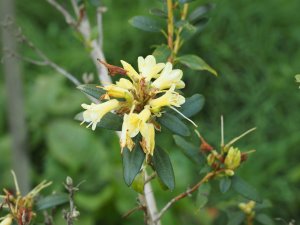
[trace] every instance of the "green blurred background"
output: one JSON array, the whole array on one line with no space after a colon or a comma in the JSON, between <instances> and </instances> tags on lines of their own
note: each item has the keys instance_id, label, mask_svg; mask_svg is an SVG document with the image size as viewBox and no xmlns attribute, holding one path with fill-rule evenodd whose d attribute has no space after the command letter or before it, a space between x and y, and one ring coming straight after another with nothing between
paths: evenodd
<instances>
[{"instance_id":1,"label":"green blurred background","mask_svg":"<svg viewBox=\"0 0 300 225\"><path fill-rule=\"evenodd\" d=\"M218 146L220 139L220 114L225 118L225 142L252 127L257 127L256 131L239 142L238 147L247 150L253 148L257 150L241 168L239 175L256 187L263 197L272 203L272 207L264 211L272 218L282 218L287 221L294 219L300 222L300 113L300 92L293 76L300 71L300 0L266 0L262 1L240 0L215 0L216 7L209 13L210 21L206 28L196 37L190 39L183 49L181 53L193 53L201 56L220 73L220 77L216 78L207 73L185 70L184 80L188 86L184 91L187 96L197 93L203 94L207 100L203 111L193 118L199 124L201 133L211 145ZM122 174L122 167L118 139L111 131L97 129L94 133L73 120L74 115L81 110L80 104L89 100L66 79L49 68L22 63L26 119L29 135L28 141L31 166L32 185L44 179L53 180L52 190L63 191L62 183L67 175L72 176L75 182L85 181L76 197L76 202L81 214L79 224L85 225L100 224L143 224L143 214L139 212L124 220L121 215L136 206L136 193L124 184ZM54 61L80 78L84 72L96 72L94 67L78 38L66 24L62 16L42 0L28 1L17 0L17 21L27 36ZM108 62L119 65L122 58L136 66L137 56L145 56L154 50L150 47L165 41L160 34L143 32L132 27L127 22L132 16L147 14L150 7L159 6L159 1L136 0L128 1L123 0L115 1L106 0L102 2L108 9L103 18L104 34L104 51ZM222 196L217 188L213 188L210 200L206 208L198 209L191 197L176 204L163 218L163 224L227 224L223 221L213 221L213 214L222 215L222 211L228 206L232 207L242 199L231 193ZM199 169L186 158L175 145L171 137L164 138L161 142L170 153L176 177L176 188L173 193L162 191L157 183L153 184L160 208L173 196L183 191L199 179ZM0 188L12 185L10 172L11 166L11 137L8 127L6 105L9 100L4 88L4 77L0 76L0 167L1 173ZM27 47L20 45L21 54L35 56ZM211 1L196 1L191 4L192 8ZM57 215L57 224L62 224L61 215Z\"/></svg>"}]
</instances>

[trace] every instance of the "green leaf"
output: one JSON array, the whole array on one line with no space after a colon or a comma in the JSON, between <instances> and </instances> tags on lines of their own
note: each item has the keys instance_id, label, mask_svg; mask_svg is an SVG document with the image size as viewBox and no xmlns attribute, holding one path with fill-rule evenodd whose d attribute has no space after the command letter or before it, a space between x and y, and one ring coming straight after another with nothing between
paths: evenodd
<instances>
[{"instance_id":1,"label":"green leaf","mask_svg":"<svg viewBox=\"0 0 300 225\"><path fill-rule=\"evenodd\" d=\"M173 169L168 153L164 151L164 150L157 146L155 149L154 154L152 158L153 165L156 172L162 183L166 185L171 191L174 190L175 186L175 179Z\"/></svg>"},{"instance_id":2,"label":"green leaf","mask_svg":"<svg viewBox=\"0 0 300 225\"><path fill-rule=\"evenodd\" d=\"M186 117L190 117L195 115L202 110L202 109L204 105L205 100L203 96L199 94L194 94L194 95L186 99L185 103L179 108L179 111L185 115Z\"/></svg>"},{"instance_id":3,"label":"green leaf","mask_svg":"<svg viewBox=\"0 0 300 225\"><path fill-rule=\"evenodd\" d=\"M105 206L108 202L113 200L115 197L115 190L114 190L109 186L105 186L107 187L102 187L101 190L95 193L80 191L76 193L75 198L76 206L79 208L84 209L90 212L97 212L101 207L105 207Z\"/></svg>"},{"instance_id":4,"label":"green leaf","mask_svg":"<svg viewBox=\"0 0 300 225\"><path fill-rule=\"evenodd\" d=\"M159 123L168 129L172 132L179 135L184 136L189 136L190 134L189 128L178 118L176 116L166 112L167 113L164 113L162 117L160 117L157 119Z\"/></svg>"},{"instance_id":5,"label":"green leaf","mask_svg":"<svg viewBox=\"0 0 300 225\"><path fill-rule=\"evenodd\" d=\"M36 204L37 210L44 210L49 208L53 208L57 206L65 203L69 201L69 199L68 194L62 193L60 194L56 194L48 196L44 198L38 200Z\"/></svg>"},{"instance_id":6,"label":"green leaf","mask_svg":"<svg viewBox=\"0 0 300 225\"><path fill-rule=\"evenodd\" d=\"M229 177L225 176L226 177L221 178L219 185L220 191L223 193L227 192L230 188L231 184L231 179Z\"/></svg>"},{"instance_id":7,"label":"green leaf","mask_svg":"<svg viewBox=\"0 0 300 225\"><path fill-rule=\"evenodd\" d=\"M203 14L204 15L208 12L213 8L214 8L214 4L211 4L209 3L198 7L192 11L189 15L188 20L189 18L189 21L193 22L197 21L201 18L203 18Z\"/></svg>"},{"instance_id":8,"label":"green leaf","mask_svg":"<svg viewBox=\"0 0 300 225\"><path fill-rule=\"evenodd\" d=\"M97 127L106 129L111 130L120 131L122 128L123 119L119 116L113 113L109 113L111 112L108 113L104 115L99 123L97 123ZM83 121L83 112L79 113L74 117L74 119L79 121Z\"/></svg>"},{"instance_id":9,"label":"green leaf","mask_svg":"<svg viewBox=\"0 0 300 225\"><path fill-rule=\"evenodd\" d=\"M201 70L199 71L205 70L213 74L213 75L217 76L217 72L204 61L203 59L198 56L194 55L183 55L185 56L181 56L177 58L176 59L176 60L194 70Z\"/></svg>"},{"instance_id":10,"label":"green leaf","mask_svg":"<svg viewBox=\"0 0 300 225\"><path fill-rule=\"evenodd\" d=\"M182 4L188 3L193 1L195 0L179 0L179 3Z\"/></svg>"},{"instance_id":11,"label":"green leaf","mask_svg":"<svg viewBox=\"0 0 300 225\"><path fill-rule=\"evenodd\" d=\"M274 225L274 222L268 215L264 214L259 214L255 216L255 220L256 220L260 223L264 225Z\"/></svg>"},{"instance_id":12,"label":"green leaf","mask_svg":"<svg viewBox=\"0 0 300 225\"><path fill-rule=\"evenodd\" d=\"M130 186L134 180L136 176L140 171L140 170L145 158L145 154L142 149L140 143L141 137L140 135L135 138L134 139L135 144L134 148L130 151L127 147L124 148L122 153L123 165L123 174L125 182L128 186Z\"/></svg>"},{"instance_id":13,"label":"green leaf","mask_svg":"<svg viewBox=\"0 0 300 225\"><path fill-rule=\"evenodd\" d=\"M173 135L174 140L177 146L180 147L180 148L185 155L193 161L198 164L200 164L204 162L204 158L202 154L200 154L199 149L200 148L193 145L193 144L187 141L183 138L182 137L177 135Z\"/></svg>"},{"instance_id":14,"label":"green leaf","mask_svg":"<svg viewBox=\"0 0 300 225\"><path fill-rule=\"evenodd\" d=\"M164 45L161 45L157 46L153 53L152 54L156 59L157 62L166 62L171 53L171 51L168 46L163 44Z\"/></svg>"},{"instance_id":15,"label":"green leaf","mask_svg":"<svg viewBox=\"0 0 300 225\"><path fill-rule=\"evenodd\" d=\"M262 199L256 190L256 189L251 186L247 183L241 178L237 176L234 176L232 179L232 185L235 191L237 192L246 198L250 200L253 200L259 203L263 202L262 201Z\"/></svg>"},{"instance_id":16,"label":"green leaf","mask_svg":"<svg viewBox=\"0 0 300 225\"><path fill-rule=\"evenodd\" d=\"M228 216L229 220L227 224L228 225L239 225L243 223L241 222L243 222L245 218L245 214L242 212L233 212L235 213L230 213Z\"/></svg>"},{"instance_id":17,"label":"green leaf","mask_svg":"<svg viewBox=\"0 0 300 225\"><path fill-rule=\"evenodd\" d=\"M201 209L202 208L205 206L208 201L208 197L210 193L211 187L209 183L205 183L201 185L198 189L198 191L196 201L196 206Z\"/></svg>"},{"instance_id":18,"label":"green leaf","mask_svg":"<svg viewBox=\"0 0 300 225\"><path fill-rule=\"evenodd\" d=\"M129 23L133 26L139 29L149 32L159 32L161 31L161 27L158 21L155 20L149 17L143 16L135 16L129 20Z\"/></svg>"},{"instance_id":19,"label":"green leaf","mask_svg":"<svg viewBox=\"0 0 300 225\"><path fill-rule=\"evenodd\" d=\"M89 1L92 6L99 7L101 5L101 1L99 0L89 0Z\"/></svg>"},{"instance_id":20,"label":"green leaf","mask_svg":"<svg viewBox=\"0 0 300 225\"><path fill-rule=\"evenodd\" d=\"M145 181L144 178L145 175L144 172L140 172L135 178L131 186L135 191L141 194L143 194Z\"/></svg>"},{"instance_id":21,"label":"green leaf","mask_svg":"<svg viewBox=\"0 0 300 225\"><path fill-rule=\"evenodd\" d=\"M77 86L78 89L88 95L98 100L100 100L100 97L107 92L104 91L104 90L96 86L100 86L96 84L84 84L82 85Z\"/></svg>"},{"instance_id":22,"label":"green leaf","mask_svg":"<svg viewBox=\"0 0 300 225\"><path fill-rule=\"evenodd\" d=\"M198 30L197 27L187 22L185 22L182 26L181 38L184 40L187 40L197 33Z\"/></svg>"},{"instance_id":23,"label":"green leaf","mask_svg":"<svg viewBox=\"0 0 300 225\"><path fill-rule=\"evenodd\" d=\"M153 8L149 10L150 14L161 17L166 18L168 17L167 14L168 13L160 9L156 8Z\"/></svg>"}]
</instances>

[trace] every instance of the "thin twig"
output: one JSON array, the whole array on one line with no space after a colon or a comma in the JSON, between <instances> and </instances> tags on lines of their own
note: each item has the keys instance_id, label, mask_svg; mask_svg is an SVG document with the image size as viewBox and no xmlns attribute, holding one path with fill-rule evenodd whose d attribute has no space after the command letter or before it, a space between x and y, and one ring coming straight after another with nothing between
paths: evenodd
<instances>
[{"instance_id":1,"label":"thin twig","mask_svg":"<svg viewBox=\"0 0 300 225\"><path fill-rule=\"evenodd\" d=\"M80 13L80 11L77 3L76 0L70 0L75 14L77 18L79 17Z\"/></svg>"},{"instance_id":2,"label":"thin twig","mask_svg":"<svg viewBox=\"0 0 300 225\"><path fill-rule=\"evenodd\" d=\"M146 207L142 205L141 205L139 206L138 206L130 210L122 216L122 218L126 218L135 212L139 210L146 210Z\"/></svg>"},{"instance_id":3,"label":"thin twig","mask_svg":"<svg viewBox=\"0 0 300 225\"><path fill-rule=\"evenodd\" d=\"M75 187L74 187L72 178L68 177L66 179L65 187L69 193L69 201L70 207L69 211L65 210L63 212L64 218L67 222L68 225L73 225L75 220L79 217L80 214L79 211L78 212L74 203L74 193L79 190L78 185Z\"/></svg>"},{"instance_id":4,"label":"thin twig","mask_svg":"<svg viewBox=\"0 0 300 225\"><path fill-rule=\"evenodd\" d=\"M167 25L168 31L168 46L171 51L171 55L168 60L171 62L173 61L173 42L174 26L173 9L173 4L172 0L167 0L168 19Z\"/></svg>"},{"instance_id":5,"label":"thin twig","mask_svg":"<svg viewBox=\"0 0 300 225\"><path fill-rule=\"evenodd\" d=\"M64 17L67 23L68 24L74 26L76 25L76 21L75 20L65 8L56 1L54 0L45 0L54 7L62 14L63 14Z\"/></svg>"},{"instance_id":6,"label":"thin twig","mask_svg":"<svg viewBox=\"0 0 300 225\"><path fill-rule=\"evenodd\" d=\"M206 182L212 178L216 175L224 171L224 169L220 169L222 170L214 171L209 173L204 177L195 185L191 188L190 188L186 191L178 195L169 201L160 211L154 221L154 222L158 221L169 208L176 202L188 196L189 196L199 188L202 184Z\"/></svg>"}]
</instances>

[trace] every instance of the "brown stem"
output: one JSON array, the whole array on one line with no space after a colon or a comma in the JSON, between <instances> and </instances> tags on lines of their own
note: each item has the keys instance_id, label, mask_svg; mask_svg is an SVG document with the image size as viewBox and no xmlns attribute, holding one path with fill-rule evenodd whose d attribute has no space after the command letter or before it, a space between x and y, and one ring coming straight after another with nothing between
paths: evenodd
<instances>
[{"instance_id":1,"label":"brown stem","mask_svg":"<svg viewBox=\"0 0 300 225\"><path fill-rule=\"evenodd\" d=\"M180 27L177 32L176 35L175 43L174 45L173 58L175 58L182 44L182 41L180 36L183 28L181 27ZM188 5L189 7L188 3L185 3L183 7L183 9L181 15L181 19L183 22L186 18L188 11Z\"/></svg>"},{"instance_id":2,"label":"brown stem","mask_svg":"<svg viewBox=\"0 0 300 225\"><path fill-rule=\"evenodd\" d=\"M191 188L184 192L178 195L169 201L161 210L158 214L154 221L158 221L167 210L176 202L188 196L192 193L196 191L203 183L207 182L211 179L216 175L222 172L224 172L224 169L219 169L221 170L211 172L207 174L206 175L206 176L201 179L198 183Z\"/></svg>"},{"instance_id":3,"label":"brown stem","mask_svg":"<svg viewBox=\"0 0 300 225\"><path fill-rule=\"evenodd\" d=\"M172 57L173 51L173 42L174 26L173 9L173 4L172 0L167 0L168 19L168 45L171 51L172 52L170 57L169 57L168 61L172 62L173 60L173 55Z\"/></svg>"}]
</instances>

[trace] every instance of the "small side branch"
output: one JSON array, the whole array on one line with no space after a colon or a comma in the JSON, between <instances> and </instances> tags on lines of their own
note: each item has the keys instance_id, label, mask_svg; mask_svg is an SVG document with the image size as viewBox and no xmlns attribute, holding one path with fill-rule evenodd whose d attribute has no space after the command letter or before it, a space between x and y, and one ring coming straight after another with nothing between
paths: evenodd
<instances>
[{"instance_id":1,"label":"small side branch","mask_svg":"<svg viewBox=\"0 0 300 225\"><path fill-rule=\"evenodd\" d=\"M74 26L76 25L76 21L75 20L63 6L62 8L62 4L61 6L57 1L53 0L46 0L46 1L59 11L64 17L66 21L66 23L71 25Z\"/></svg>"},{"instance_id":2,"label":"small side branch","mask_svg":"<svg viewBox=\"0 0 300 225\"><path fill-rule=\"evenodd\" d=\"M63 212L64 218L67 222L68 225L73 225L75 220L79 217L80 214L79 211L78 212L74 203L74 193L80 189L78 187L80 184L75 187L74 187L72 178L68 177L66 179L65 187L69 193L69 201L70 207L69 211L65 210Z\"/></svg>"},{"instance_id":3,"label":"small side branch","mask_svg":"<svg viewBox=\"0 0 300 225\"><path fill-rule=\"evenodd\" d=\"M209 173L204 177L195 185L191 188L184 192L178 195L169 201L161 210L158 214L154 221L155 222L160 220L163 215L173 204L182 199L190 195L194 192L204 183L208 181L214 177L216 175L224 171L223 168L222 170L216 171L211 172Z\"/></svg>"}]
</instances>

